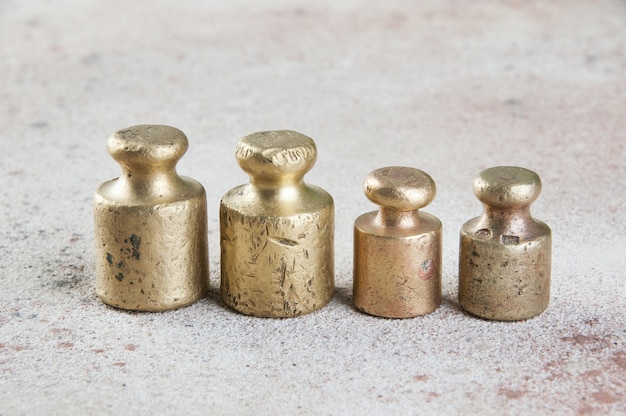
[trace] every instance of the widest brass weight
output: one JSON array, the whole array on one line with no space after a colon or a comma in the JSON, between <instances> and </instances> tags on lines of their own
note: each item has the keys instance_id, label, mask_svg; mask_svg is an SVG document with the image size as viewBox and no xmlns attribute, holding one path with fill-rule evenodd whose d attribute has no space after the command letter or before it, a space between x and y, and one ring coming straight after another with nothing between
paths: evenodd
<instances>
[{"instance_id":1,"label":"widest brass weight","mask_svg":"<svg viewBox=\"0 0 626 416\"><path fill-rule=\"evenodd\" d=\"M484 206L484 214L465 223L462 228L460 238L459 281L459 300L462 307L471 314L488 319L508 321L522 320L538 315L548 307L550 293L551 255L551 230L546 224L531 217L530 204L538 197L541 190L541 180L535 172L519 167L500 166L484 170L474 180L474 193Z\"/></svg>"},{"instance_id":2,"label":"widest brass weight","mask_svg":"<svg viewBox=\"0 0 626 416\"><path fill-rule=\"evenodd\" d=\"M311 138L293 131L268 131L255 133L241 139L236 150L237 162L250 178L250 183L236 187L223 196L220 207L221 261L221 296L226 305L244 314L262 317L292 317L311 312L323 307L331 300L334 290L334 205L331 197L324 189L303 183L303 175L314 166L317 155L315 143Z\"/></svg>"}]
</instances>

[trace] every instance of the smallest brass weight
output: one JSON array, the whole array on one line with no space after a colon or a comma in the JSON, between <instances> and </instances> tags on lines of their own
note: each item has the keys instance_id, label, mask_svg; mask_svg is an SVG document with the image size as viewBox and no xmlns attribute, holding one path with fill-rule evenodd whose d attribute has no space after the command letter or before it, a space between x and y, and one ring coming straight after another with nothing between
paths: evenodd
<instances>
[{"instance_id":1,"label":"smallest brass weight","mask_svg":"<svg viewBox=\"0 0 626 416\"><path fill-rule=\"evenodd\" d=\"M428 174L420 170L407 167L386 167L374 171L365 178L363 189L366 196L380 207L379 211L369 212L358 217L354 226L354 275L353 300L356 308L369 314L389 318L409 318L429 313L438 308L441 302L441 264L442 224L438 218L418 210L433 201L436 191L435 182Z\"/></svg>"},{"instance_id":2,"label":"smallest brass weight","mask_svg":"<svg viewBox=\"0 0 626 416\"><path fill-rule=\"evenodd\" d=\"M471 314L488 319L508 321L522 320L538 315L548 307L550 292L551 254L551 230L546 224L531 217L530 204L537 199L541 190L541 180L535 172L519 167L501 166L484 170L474 180L473 186L475 195L484 205L483 215L470 220L463 225L460 238L459 281L459 300L462 307Z\"/></svg>"}]
</instances>

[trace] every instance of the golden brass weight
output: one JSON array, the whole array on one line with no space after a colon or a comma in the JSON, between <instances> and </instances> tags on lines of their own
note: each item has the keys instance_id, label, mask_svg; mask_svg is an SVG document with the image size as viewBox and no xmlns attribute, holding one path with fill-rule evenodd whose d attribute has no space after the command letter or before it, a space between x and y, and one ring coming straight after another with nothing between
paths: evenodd
<instances>
[{"instance_id":1,"label":"golden brass weight","mask_svg":"<svg viewBox=\"0 0 626 416\"><path fill-rule=\"evenodd\" d=\"M240 140L236 150L237 163L250 177L250 183L236 187L223 196L220 207L221 261L221 296L226 305L244 314L262 317L292 317L318 310L330 301L334 291L334 207L332 197L325 190L304 183L302 176L314 166L317 155L316 145L311 138L293 131L270 131L251 134Z\"/></svg>"},{"instance_id":2,"label":"golden brass weight","mask_svg":"<svg viewBox=\"0 0 626 416\"><path fill-rule=\"evenodd\" d=\"M204 296L208 286L208 257L206 203L205 191L201 184L192 179L179 176L175 169L176 163L187 150L188 142L183 132L172 127L155 125L141 125L118 131L108 139L108 152L121 165L123 173L119 178L103 183L97 190L94 197L94 210L96 253L96 293L105 303L122 309L148 311L162 311L188 305Z\"/></svg>"},{"instance_id":3,"label":"golden brass weight","mask_svg":"<svg viewBox=\"0 0 626 416\"><path fill-rule=\"evenodd\" d=\"M475 195L484 204L484 211L482 215L465 223L462 228L460 238L459 281L459 300L462 307L471 314L488 319L510 321L527 319L538 315L548 307L550 292L551 254L551 230L546 224L531 217L530 204L538 197L541 190L541 180L535 172L519 167L500 166L484 170L474 180L473 186Z\"/></svg>"},{"instance_id":4,"label":"golden brass weight","mask_svg":"<svg viewBox=\"0 0 626 416\"><path fill-rule=\"evenodd\" d=\"M431 177L423 171L407 167L386 167L374 171L366 177L363 187L365 195L373 202L380 206L379 210L361 215L354 223L354 254L353 301L356 308L369 314L391 318L407 318L429 313L438 308L441 302L441 265L442 225L437 217L418 210L433 201L436 191L435 184Z\"/></svg>"}]
</instances>

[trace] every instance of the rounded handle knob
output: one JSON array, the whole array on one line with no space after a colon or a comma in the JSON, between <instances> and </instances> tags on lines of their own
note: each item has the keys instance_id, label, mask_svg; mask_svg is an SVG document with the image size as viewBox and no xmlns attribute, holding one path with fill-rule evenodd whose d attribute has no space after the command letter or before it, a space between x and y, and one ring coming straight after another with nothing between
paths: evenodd
<instances>
[{"instance_id":1,"label":"rounded handle knob","mask_svg":"<svg viewBox=\"0 0 626 416\"><path fill-rule=\"evenodd\" d=\"M366 197L379 206L393 208L400 210L416 210L427 205L434 199L436 192L435 182L427 173L415 168L405 167L393 166L378 169L370 173L364 180L363 189Z\"/></svg>"},{"instance_id":2,"label":"rounded handle knob","mask_svg":"<svg viewBox=\"0 0 626 416\"><path fill-rule=\"evenodd\" d=\"M535 172L521 167L504 166L490 168L483 171L474 179L473 186L474 193L479 200L490 207L503 209L512 208L519 208L527 206L537 199L541 191L541 179Z\"/></svg>"},{"instance_id":3,"label":"rounded handle knob","mask_svg":"<svg viewBox=\"0 0 626 416\"><path fill-rule=\"evenodd\" d=\"M309 171L315 163L317 156L317 150L314 141L309 137L294 131L283 130L281 131L267 131L250 134L241 139L236 150L236 157L239 164L244 171L250 175L253 184L270 185L279 185L291 183L297 183L301 180L305 173Z\"/></svg>"},{"instance_id":4,"label":"rounded handle knob","mask_svg":"<svg viewBox=\"0 0 626 416\"><path fill-rule=\"evenodd\" d=\"M171 167L184 155L188 147L188 140L183 132L173 127L161 125L138 125L117 131L110 136L107 143L107 147L110 155L121 164L129 168L144 166L158 168L162 166Z\"/></svg>"}]
</instances>

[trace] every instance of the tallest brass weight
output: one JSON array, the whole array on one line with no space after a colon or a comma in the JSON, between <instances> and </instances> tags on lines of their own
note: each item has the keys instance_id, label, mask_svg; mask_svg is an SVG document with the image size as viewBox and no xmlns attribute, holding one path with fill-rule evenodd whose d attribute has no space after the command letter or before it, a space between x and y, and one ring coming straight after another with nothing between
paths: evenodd
<instances>
[{"instance_id":1,"label":"tallest brass weight","mask_svg":"<svg viewBox=\"0 0 626 416\"><path fill-rule=\"evenodd\" d=\"M236 158L241 167L250 177L250 183L236 187L225 194L220 205L221 262L221 297L228 306L244 314L262 317L291 317L311 312L328 304L334 291L334 244L334 207L332 197L322 189L304 183L303 176L315 163L317 150L313 139L292 131L271 131L251 134L241 139L236 150Z\"/></svg>"}]
</instances>

